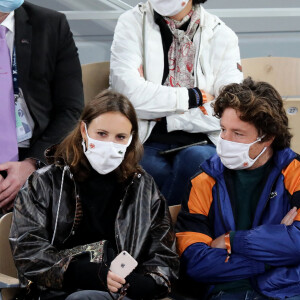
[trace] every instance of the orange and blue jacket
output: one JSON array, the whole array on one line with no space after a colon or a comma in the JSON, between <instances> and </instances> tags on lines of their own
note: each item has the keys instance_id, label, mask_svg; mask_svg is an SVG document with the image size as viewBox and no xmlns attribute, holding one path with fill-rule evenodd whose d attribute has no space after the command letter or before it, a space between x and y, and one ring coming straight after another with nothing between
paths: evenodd
<instances>
[{"instance_id":1,"label":"orange and blue jacket","mask_svg":"<svg viewBox=\"0 0 300 300\"><path fill-rule=\"evenodd\" d=\"M280 222L293 206L300 207L300 157L290 149L287 148L273 153L273 167L267 178L262 183L264 187L256 209L253 224L250 230L236 230L233 212L234 201L228 189L229 175L230 171L224 167L217 155L208 160L201 165L202 171L191 179L190 190L182 204L182 209L179 214L176 227L177 247L183 268L188 276L196 281L211 284L249 278L254 289L269 297L282 299L300 294L300 212L289 227ZM230 259L226 263L227 250L210 247L212 240L229 231L235 231ZM266 269L265 265L272 266Z\"/></svg>"}]
</instances>

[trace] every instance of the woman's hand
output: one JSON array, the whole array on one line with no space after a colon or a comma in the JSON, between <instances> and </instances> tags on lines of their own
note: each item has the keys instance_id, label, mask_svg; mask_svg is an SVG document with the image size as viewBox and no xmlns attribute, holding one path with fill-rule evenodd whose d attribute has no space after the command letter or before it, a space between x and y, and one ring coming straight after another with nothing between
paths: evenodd
<instances>
[{"instance_id":1,"label":"woman's hand","mask_svg":"<svg viewBox=\"0 0 300 300\"><path fill-rule=\"evenodd\" d=\"M284 224L284 225L288 226L292 224L297 215L298 214L297 209L296 207L293 207L286 215L282 220L280 224Z\"/></svg>"},{"instance_id":2,"label":"woman's hand","mask_svg":"<svg viewBox=\"0 0 300 300\"><path fill-rule=\"evenodd\" d=\"M107 286L109 290L110 291L114 293L115 293L126 283L125 279L110 271L109 270L107 277Z\"/></svg>"}]
</instances>

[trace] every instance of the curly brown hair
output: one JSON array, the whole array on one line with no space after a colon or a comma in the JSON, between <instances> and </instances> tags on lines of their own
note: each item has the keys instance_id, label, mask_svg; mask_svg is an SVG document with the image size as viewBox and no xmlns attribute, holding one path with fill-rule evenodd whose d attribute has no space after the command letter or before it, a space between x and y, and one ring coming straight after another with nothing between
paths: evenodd
<instances>
[{"instance_id":1,"label":"curly brown hair","mask_svg":"<svg viewBox=\"0 0 300 300\"><path fill-rule=\"evenodd\" d=\"M130 101L122 94L109 90L104 90L93 99L87 103L75 128L58 146L54 155L55 161L60 161L61 157L70 167L75 177L79 181L83 181L90 176L92 169L83 151L82 144L82 138L80 129L80 125L83 120L88 128L93 119L106 112L120 112L132 123L132 141L128 147L123 161L119 167L116 170L118 177L121 181L125 180L131 175L138 171L142 171L139 162L143 153L143 147L139 139L138 130L138 123L136 113L134 108Z\"/></svg>"},{"instance_id":2,"label":"curly brown hair","mask_svg":"<svg viewBox=\"0 0 300 300\"><path fill-rule=\"evenodd\" d=\"M255 82L249 77L239 84L236 83L225 86L217 98L213 106L214 106L215 116L221 118L223 113L226 108L232 108L240 112L240 120L253 124L257 130L259 135L265 137L261 140L266 141L274 137L272 148L275 150L280 150L290 146L292 136L288 124L288 119L283 105L283 101L280 95L273 86L265 82Z\"/></svg>"}]
</instances>

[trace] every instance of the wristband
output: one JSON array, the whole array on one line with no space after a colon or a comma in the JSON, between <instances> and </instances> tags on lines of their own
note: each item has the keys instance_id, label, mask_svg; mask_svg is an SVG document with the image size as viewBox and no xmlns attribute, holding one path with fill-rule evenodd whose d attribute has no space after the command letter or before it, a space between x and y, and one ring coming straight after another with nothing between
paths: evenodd
<instances>
[{"instance_id":1,"label":"wristband","mask_svg":"<svg viewBox=\"0 0 300 300\"><path fill-rule=\"evenodd\" d=\"M197 106L200 106L200 96L197 90L198 89L193 88L192 90L194 91L196 98Z\"/></svg>"},{"instance_id":2,"label":"wristband","mask_svg":"<svg viewBox=\"0 0 300 300\"><path fill-rule=\"evenodd\" d=\"M230 232L227 232L224 237L226 249L227 249L227 256L225 262L228 262L229 259L231 254L231 250L230 237Z\"/></svg>"}]
</instances>

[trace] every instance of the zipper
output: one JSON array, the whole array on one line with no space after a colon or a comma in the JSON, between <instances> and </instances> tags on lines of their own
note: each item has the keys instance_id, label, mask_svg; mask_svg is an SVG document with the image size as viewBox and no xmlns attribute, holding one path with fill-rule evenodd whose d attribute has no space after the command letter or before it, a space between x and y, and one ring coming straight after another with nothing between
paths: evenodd
<instances>
[{"instance_id":1,"label":"zipper","mask_svg":"<svg viewBox=\"0 0 300 300\"><path fill-rule=\"evenodd\" d=\"M204 71L202 66L202 62L200 58L200 52L202 40L202 28L201 25L199 29L200 33L200 38L199 45L197 53L197 57L195 61L196 62L195 65L195 71L194 69L195 77L195 83L197 86L198 78L197 71L198 63L199 61L200 68L203 75L204 75Z\"/></svg>"},{"instance_id":2,"label":"zipper","mask_svg":"<svg viewBox=\"0 0 300 300\"><path fill-rule=\"evenodd\" d=\"M119 216L119 211L120 213L121 205L120 207L117 214L115 221L115 234L116 232L115 236L116 244L118 253L122 252L120 250L119 243L118 238L119 240L119 234L117 234L117 220ZM138 175L134 175L133 179L131 181L128 185L125 191L125 193L122 199L120 201L122 206L123 201L126 197L128 193L129 188L130 188L133 183L136 176L139 178L141 177L141 176L140 172Z\"/></svg>"},{"instance_id":3,"label":"zipper","mask_svg":"<svg viewBox=\"0 0 300 300\"><path fill-rule=\"evenodd\" d=\"M201 46L202 40L202 27L200 27L200 37L199 46L199 50L197 54L197 58L196 62L200 61L199 62L200 68L203 75L205 76L204 69L203 70L203 65L200 53ZM219 23L216 24L212 29L213 32L217 27L221 25L220 21ZM197 81L197 73L195 69L196 79L196 83ZM197 67L197 64L194 65Z\"/></svg>"},{"instance_id":4,"label":"zipper","mask_svg":"<svg viewBox=\"0 0 300 300\"><path fill-rule=\"evenodd\" d=\"M51 241L51 246L53 246L55 239L55 238L57 231L58 221L60 209L61 203L62 194L63 190L64 180L66 170L70 169L69 168L66 164L63 168L62 176L61 179L61 183L59 195L58 205L56 215L54 228L53 235Z\"/></svg>"},{"instance_id":5,"label":"zipper","mask_svg":"<svg viewBox=\"0 0 300 300\"><path fill-rule=\"evenodd\" d=\"M218 208L222 223L226 233L227 231L225 224L225 220L224 220L221 208L221 206L219 192L219 185L216 179L214 180L216 180L217 196L217 200Z\"/></svg>"},{"instance_id":6,"label":"zipper","mask_svg":"<svg viewBox=\"0 0 300 300\"><path fill-rule=\"evenodd\" d=\"M78 190L74 179L73 178L73 174L71 172L69 166L68 168L69 172L69 176L72 181L73 181L74 187L74 191L75 195L76 203L79 201L80 201L80 199L79 195L77 191ZM74 229L73 231L74 226L76 213L77 206L76 204L75 210L75 212L73 224L71 230L69 234L64 240L62 243L64 244L70 237L70 236L75 234Z\"/></svg>"},{"instance_id":7,"label":"zipper","mask_svg":"<svg viewBox=\"0 0 300 300\"><path fill-rule=\"evenodd\" d=\"M214 31L216 28L216 27L221 25L221 23L219 21L215 26L215 28L214 26L212 30Z\"/></svg>"}]
</instances>

